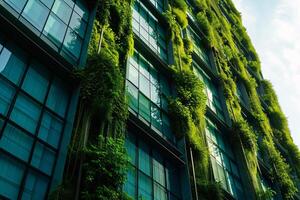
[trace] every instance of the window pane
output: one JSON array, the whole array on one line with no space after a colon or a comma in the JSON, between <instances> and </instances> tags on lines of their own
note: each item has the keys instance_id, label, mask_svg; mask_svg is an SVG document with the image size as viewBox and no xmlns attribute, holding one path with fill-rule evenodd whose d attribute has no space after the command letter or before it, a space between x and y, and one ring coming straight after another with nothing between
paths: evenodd
<instances>
[{"instance_id":1,"label":"window pane","mask_svg":"<svg viewBox=\"0 0 300 200\"><path fill-rule=\"evenodd\" d=\"M162 187L156 183L154 185L154 200L167 200L167 190L166 192L165 188Z\"/></svg>"},{"instance_id":2,"label":"window pane","mask_svg":"<svg viewBox=\"0 0 300 200\"><path fill-rule=\"evenodd\" d=\"M37 63L34 63L29 69L24 80L24 82L22 86L22 89L39 101L42 102L44 101L46 95L49 82L49 73L45 68L45 67Z\"/></svg>"},{"instance_id":3,"label":"window pane","mask_svg":"<svg viewBox=\"0 0 300 200\"><path fill-rule=\"evenodd\" d=\"M139 142L139 169L146 174L150 176L151 171L150 162L150 150L148 146L144 143L140 141Z\"/></svg>"},{"instance_id":4,"label":"window pane","mask_svg":"<svg viewBox=\"0 0 300 200\"><path fill-rule=\"evenodd\" d=\"M25 70L26 66L25 62L26 62L24 57L16 51L13 55L8 49L4 48L0 56L0 73L2 74L8 79L14 83L17 84L19 83L22 76Z\"/></svg>"},{"instance_id":5,"label":"window pane","mask_svg":"<svg viewBox=\"0 0 300 200\"><path fill-rule=\"evenodd\" d=\"M42 119L41 126L39 130L39 132L38 137L44 141L48 143L54 147L58 147L59 140L62 133L63 123L62 121L55 117L51 114L47 112L45 112Z\"/></svg>"},{"instance_id":6,"label":"window pane","mask_svg":"<svg viewBox=\"0 0 300 200\"><path fill-rule=\"evenodd\" d=\"M42 2L49 8L51 8L51 7L53 4L54 0L39 0Z\"/></svg>"},{"instance_id":7,"label":"window pane","mask_svg":"<svg viewBox=\"0 0 300 200\"><path fill-rule=\"evenodd\" d=\"M6 2L13 8L18 12L22 12L21 11L23 8L26 2L26 0L3 0Z\"/></svg>"},{"instance_id":8,"label":"window pane","mask_svg":"<svg viewBox=\"0 0 300 200\"><path fill-rule=\"evenodd\" d=\"M0 80L0 112L1 114L6 115L8 110L13 97L15 93L15 89L11 86L5 81L1 79Z\"/></svg>"},{"instance_id":9,"label":"window pane","mask_svg":"<svg viewBox=\"0 0 300 200\"><path fill-rule=\"evenodd\" d=\"M86 3L82 0L77 0L75 5L74 9L86 22L88 19L89 11L88 11Z\"/></svg>"},{"instance_id":10,"label":"window pane","mask_svg":"<svg viewBox=\"0 0 300 200\"><path fill-rule=\"evenodd\" d=\"M63 117L64 117L68 104L70 93L70 91L66 84L60 79L56 77L55 77L50 89L48 97L46 104L48 108L49 108L55 112L59 115Z\"/></svg>"},{"instance_id":11,"label":"window pane","mask_svg":"<svg viewBox=\"0 0 300 200\"><path fill-rule=\"evenodd\" d=\"M47 7L37 0L29 0L22 14L28 21L40 31L42 30L47 18L49 11L49 10Z\"/></svg>"},{"instance_id":12,"label":"window pane","mask_svg":"<svg viewBox=\"0 0 300 200\"><path fill-rule=\"evenodd\" d=\"M2 139L0 141L0 146L7 151L11 153L17 157L25 161L27 161L28 160L33 141L33 139L20 130L10 124L6 126Z\"/></svg>"},{"instance_id":13,"label":"window pane","mask_svg":"<svg viewBox=\"0 0 300 200\"><path fill-rule=\"evenodd\" d=\"M81 50L82 41L76 33L69 28L68 29L65 37L64 44L64 49L68 52L69 52L77 59L79 58Z\"/></svg>"},{"instance_id":14,"label":"window pane","mask_svg":"<svg viewBox=\"0 0 300 200\"><path fill-rule=\"evenodd\" d=\"M51 40L55 45L60 46L60 45L63 41L63 40L67 27L60 19L53 14L51 13L47 21L46 25L44 29L43 34L47 36L49 40Z\"/></svg>"},{"instance_id":15,"label":"window pane","mask_svg":"<svg viewBox=\"0 0 300 200\"><path fill-rule=\"evenodd\" d=\"M135 138L132 134L127 134L126 140L125 141L125 145L127 153L128 154L130 158L130 162L134 165L136 165L136 153Z\"/></svg>"},{"instance_id":16,"label":"window pane","mask_svg":"<svg viewBox=\"0 0 300 200\"><path fill-rule=\"evenodd\" d=\"M132 198L135 199L136 191L136 169L132 166L131 166L127 173L127 177L126 181L124 185L124 192Z\"/></svg>"},{"instance_id":17,"label":"window pane","mask_svg":"<svg viewBox=\"0 0 300 200\"><path fill-rule=\"evenodd\" d=\"M24 166L12 159L7 157L2 154L0 154L0 164L1 162L0 169L0 194L9 199L17 199L19 189L24 170Z\"/></svg>"},{"instance_id":18,"label":"window pane","mask_svg":"<svg viewBox=\"0 0 300 200\"><path fill-rule=\"evenodd\" d=\"M175 167L173 163L167 162L167 184L168 182L167 186L168 190L173 193L177 195L177 196L181 196L180 181L179 182L180 175L179 171L177 167Z\"/></svg>"},{"instance_id":19,"label":"window pane","mask_svg":"<svg viewBox=\"0 0 300 200\"><path fill-rule=\"evenodd\" d=\"M26 129L27 130L32 133L34 133L36 128L37 124L40 114L41 111L39 106L27 97L23 96L18 96L17 100L11 115L10 118L19 125Z\"/></svg>"},{"instance_id":20,"label":"window pane","mask_svg":"<svg viewBox=\"0 0 300 200\"><path fill-rule=\"evenodd\" d=\"M86 28L86 24L79 15L75 12L73 12L71 20L69 26L82 37L84 37L85 32Z\"/></svg>"},{"instance_id":21,"label":"window pane","mask_svg":"<svg viewBox=\"0 0 300 200\"><path fill-rule=\"evenodd\" d=\"M153 167L153 179L162 185L165 186L165 172L163 164L163 160L161 156L156 152L154 152Z\"/></svg>"},{"instance_id":22,"label":"window pane","mask_svg":"<svg viewBox=\"0 0 300 200\"><path fill-rule=\"evenodd\" d=\"M149 98L150 98L150 84L149 79L148 79L143 75L140 74L139 81L139 88L141 92Z\"/></svg>"},{"instance_id":23,"label":"window pane","mask_svg":"<svg viewBox=\"0 0 300 200\"><path fill-rule=\"evenodd\" d=\"M153 102L158 106L160 106L160 94L159 87L158 87L155 85L151 83L151 101Z\"/></svg>"},{"instance_id":24,"label":"window pane","mask_svg":"<svg viewBox=\"0 0 300 200\"><path fill-rule=\"evenodd\" d=\"M55 153L51 150L43 145L39 143L36 143L31 163L32 165L33 166L39 169L49 175L51 175L52 170L54 163L55 157Z\"/></svg>"},{"instance_id":25,"label":"window pane","mask_svg":"<svg viewBox=\"0 0 300 200\"><path fill-rule=\"evenodd\" d=\"M22 200L36 200L45 199L46 195L47 188L48 186L48 182L49 182L47 178L41 175L36 173L37 172L30 171L26 179L24 191L22 198Z\"/></svg>"},{"instance_id":26,"label":"window pane","mask_svg":"<svg viewBox=\"0 0 300 200\"><path fill-rule=\"evenodd\" d=\"M152 198L152 182L150 178L145 175L141 173L139 173L139 183L138 194L139 198L142 198L144 200L151 200Z\"/></svg>"},{"instance_id":27,"label":"window pane","mask_svg":"<svg viewBox=\"0 0 300 200\"><path fill-rule=\"evenodd\" d=\"M53 6L52 11L53 12L65 23L68 24L72 11L72 10L68 4L62 0L56 0Z\"/></svg>"},{"instance_id":28,"label":"window pane","mask_svg":"<svg viewBox=\"0 0 300 200\"><path fill-rule=\"evenodd\" d=\"M139 113L143 118L149 122L150 122L150 102L145 96L140 93L139 94L139 111L140 111Z\"/></svg>"},{"instance_id":29,"label":"window pane","mask_svg":"<svg viewBox=\"0 0 300 200\"><path fill-rule=\"evenodd\" d=\"M151 122L154 127L160 131L162 131L162 122L161 113L159 108L153 104L151 106Z\"/></svg>"},{"instance_id":30,"label":"window pane","mask_svg":"<svg viewBox=\"0 0 300 200\"><path fill-rule=\"evenodd\" d=\"M138 74L139 76L138 70L134 67L132 66L134 65L129 64L128 69L128 78L134 85L138 87L138 81L139 83L138 78Z\"/></svg>"},{"instance_id":31,"label":"window pane","mask_svg":"<svg viewBox=\"0 0 300 200\"><path fill-rule=\"evenodd\" d=\"M136 112L138 112L138 89L133 85L129 82L127 82L128 86L127 84L127 96L130 108L134 110Z\"/></svg>"}]
</instances>

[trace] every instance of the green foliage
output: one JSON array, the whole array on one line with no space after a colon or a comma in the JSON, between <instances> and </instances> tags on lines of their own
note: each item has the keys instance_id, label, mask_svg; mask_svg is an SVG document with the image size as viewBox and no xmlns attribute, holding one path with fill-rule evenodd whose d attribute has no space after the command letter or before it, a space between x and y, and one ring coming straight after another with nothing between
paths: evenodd
<instances>
[{"instance_id":1,"label":"green foliage","mask_svg":"<svg viewBox=\"0 0 300 200\"><path fill-rule=\"evenodd\" d=\"M177 20L180 26L184 28L187 27L188 23L187 16L185 12L177 8L173 8L172 11L175 16L176 16L176 20Z\"/></svg>"},{"instance_id":2,"label":"green foliage","mask_svg":"<svg viewBox=\"0 0 300 200\"><path fill-rule=\"evenodd\" d=\"M238 121L234 122L233 126L233 130L239 135L242 143L245 149L255 152L257 151L257 147L256 146L257 142L257 138L253 130L245 120L240 120L242 121Z\"/></svg>"},{"instance_id":3,"label":"green foliage","mask_svg":"<svg viewBox=\"0 0 300 200\"><path fill-rule=\"evenodd\" d=\"M86 160L84 164L84 177L82 195L82 199L95 199L104 200L102 199L117 200L122 199L124 195L121 189L125 181L128 168L129 162L124 145L124 140L122 139L105 138L100 135L97 144L92 144L85 150Z\"/></svg>"},{"instance_id":4,"label":"green foliage","mask_svg":"<svg viewBox=\"0 0 300 200\"><path fill-rule=\"evenodd\" d=\"M224 198L224 197L223 191L221 183L217 182L212 182L208 181L198 180L197 183L197 187L198 193L200 197L200 199L207 200L223 200Z\"/></svg>"},{"instance_id":5,"label":"green foliage","mask_svg":"<svg viewBox=\"0 0 300 200\"><path fill-rule=\"evenodd\" d=\"M188 7L185 1L186 0L171 0L170 2L173 8L174 7L179 9L183 12L186 13L188 9Z\"/></svg>"},{"instance_id":6,"label":"green foliage","mask_svg":"<svg viewBox=\"0 0 300 200\"><path fill-rule=\"evenodd\" d=\"M258 198L256 199L261 200L269 200L273 199L273 198L276 193L276 192L271 189L272 188L267 188L263 191L260 191L257 195Z\"/></svg>"}]
</instances>

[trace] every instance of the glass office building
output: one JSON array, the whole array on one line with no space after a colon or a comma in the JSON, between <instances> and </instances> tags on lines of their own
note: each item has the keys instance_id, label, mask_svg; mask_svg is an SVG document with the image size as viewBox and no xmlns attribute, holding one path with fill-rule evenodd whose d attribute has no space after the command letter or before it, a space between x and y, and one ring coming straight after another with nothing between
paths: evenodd
<instances>
[{"instance_id":1,"label":"glass office building","mask_svg":"<svg viewBox=\"0 0 300 200\"><path fill-rule=\"evenodd\" d=\"M70 138L78 100L78 85L75 84L70 75L73 68L81 68L85 63L87 47L91 31L95 9L82 0L0 0L0 21L1 26L0 37L0 199L45 199L49 192L61 181L68 145Z\"/></svg>"}]
</instances>

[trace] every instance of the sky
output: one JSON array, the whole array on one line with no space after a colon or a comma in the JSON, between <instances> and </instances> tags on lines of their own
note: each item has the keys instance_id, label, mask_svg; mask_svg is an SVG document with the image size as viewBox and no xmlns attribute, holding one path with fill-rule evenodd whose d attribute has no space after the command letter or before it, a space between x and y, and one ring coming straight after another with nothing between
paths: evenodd
<instances>
[{"instance_id":1,"label":"sky","mask_svg":"<svg viewBox=\"0 0 300 200\"><path fill-rule=\"evenodd\" d=\"M280 104L289 121L289 125L294 141L300 149L300 9L300 0L233 0L234 3L239 11L241 11L243 23L259 55L262 66L262 71L264 78L271 81L278 96Z\"/></svg>"}]
</instances>

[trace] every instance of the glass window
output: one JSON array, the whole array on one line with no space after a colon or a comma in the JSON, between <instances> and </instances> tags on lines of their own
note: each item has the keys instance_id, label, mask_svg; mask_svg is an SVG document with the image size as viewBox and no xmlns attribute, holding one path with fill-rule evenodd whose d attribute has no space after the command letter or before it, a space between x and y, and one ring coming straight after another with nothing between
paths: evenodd
<instances>
[{"instance_id":1,"label":"glass window","mask_svg":"<svg viewBox=\"0 0 300 200\"><path fill-rule=\"evenodd\" d=\"M77 59L79 58L81 50L82 41L78 35L73 31L69 28L68 28L63 45L64 49L68 52L69 52Z\"/></svg>"},{"instance_id":2,"label":"glass window","mask_svg":"<svg viewBox=\"0 0 300 200\"><path fill-rule=\"evenodd\" d=\"M47 100L46 104L48 108L49 108L62 117L64 117L68 104L70 93L70 91L67 85L60 79L56 77L55 77L51 86Z\"/></svg>"},{"instance_id":3,"label":"glass window","mask_svg":"<svg viewBox=\"0 0 300 200\"><path fill-rule=\"evenodd\" d=\"M67 27L60 19L53 14L51 13L47 21L46 25L44 29L43 34L48 37L48 39L58 46L63 42L63 40Z\"/></svg>"},{"instance_id":4,"label":"glass window","mask_svg":"<svg viewBox=\"0 0 300 200\"><path fill-rule=\"evenodd\" d=\"M32 166L33 166L39 169L49 175L51 175L52 169L54 165L55 155L55 153L51 150L43 145L39 143L36 143L36 144L31 162Z\"/></svg>"},{"instance_id":5,"label":"glass window","mask_svg":"<svg viewBox=\"0 0 300 200\"><path fill-rule=\"evenodd\" d=\"M2 154L0 154L0 164L1 162L0 169L0 194L9 199L17 199L20 186L24 170L24 166L22 165L18 162L10 158L5 156Z\"/></svg>"},{"instance_id":6,"label":"glass window","mask_svg":"<svg viewBox=\"0 0 300 200\"><path fill-rule=\"evenodd\" d=\"M32 133L34 133L36 129L37 124L40 114L41 110L39 106L27 97L26 97L22 95L17 97L16 103L10 117L13 121L24 128L28 131Z\"/></svg>"},{"instance_id":7,"label":"glass window","mask_svg":"<svg viewBox=\"0 0 300 200\"><path fill-rule=\"evenodd\" d=\"M72 11L71 7L64 1L62 0L56 0L53 6L52 11L53 12L65 23L68 24L69 22L69 21Z\"/></svg>"},{"instance_id":8,"label":"glass window","mask_svg":"<svg viewBox=\"0 0 300 200\"><path fill-rule=\"evenodd\" d=\"M136 198L134 198L136 195L136 186L137 188L136 179L136 169L134 167L130 167L130 168L127 173L127 177L126 181L124 185L124 190L126 193L128 195L134 199Z\"/></svg>"},{"instance_id":9,"label":"glass window","mask_svg":"<svg viewBox=\"0 0 300 200\"><path fill-rule=\"evenodd\" d=\"M23 8L27 0L3 0L18 12L22 12L21 11Z\"/></svg>"},{"instance_id":10,"label":"glass window","mask_svg":"<svg viewBox=\"0 0 300 200\"><path fill-rule=\"evenodd\" d=\"M29 157L30 151L33 143L33 139L20 130L13 126L9 124L5 128L2 139L0 141L0 146L7 151L19 158L25 161L27 161Z\"/></svg>"},{"instance_id":11,"label":"glass window","mask_svg":"<svg viewBox=\"0 0 300 200\"><path fill-rule=\"evenodd\" d=\"M44 99L45 99L48 87L49 81L49 73L45 68L45 67L37 63L33 63L35 64L32 64L27 73L22 86L22 89L32 96L36 99L43 103Z\"/></svg>"},{"instance_id":12,"label":"glass window","mask_svg":"<svg viewBox=\"0 0 300 200\"><path fill-rule=\"evenodd\" d=\"M132 82L134 85L138 87L139 77L139 75L138 77L139 73L138 71L135 67L134 68L132 64L129 64L128 69L128 80Z\"/></svg>"},{"instance_id":13,"label":"glass window","mask_svg":"<svg viewBox=\"0 0 300 200\"><path fill-rule=\"evenodd\" d=\"M144 200L152 200L152 183L151 179L142 173L140 171L139 176L139 182L138 186L139 186L138 190L138 194L139 198L143 199Z\"/></svg>"},{"instance_id":14,"label":"glass window","mask_svg":"<svg viewBox=\"0 0 300 200\"><path fill-rule=\"evenodd\" d=\"M163 160L161 156L156 152L154 152L153 167L153 179L159 183L163 186L167 185L165 183L165 170L163 164Z\"/></svg>"},{"instance_id":15,"label":"glass window","mask_svg":"<svg viewBox=\"0 0 300 200\"><path fill-rule=\"evenodd\" d=\"M167 193L166 189L159 185L160 184L154 183L154 200L167 200Z\"/></svg>"},{"instance_id":16,"label":"glass window","mask_svg":"<svg viewBox=\"0 0 300 200\"><path fill-rule=\"evenodd\" d=\"M11 86L5 81L0 78L0 113L4 115L6 115L8 111L9 107L15 93L15 89Z\"/></svg>"},{"instance_id":17,"label":"glass window","mask_svg":"<svg viewBox=\"0 0 300 200\"><path fill-rule=\"evenodd\" d=\"M88 15L89 11L88 11L86 3L82 0L77 0L75 6L74 10L83 18L83 20L87 21L88 19Z\"/></svg>"},{"instance_id":18,"label":"glass window","mask_svg":"<svg viewBox=\"0 0 300 200\"><path fill-rule=\"evenodd\" d=\"M148 146L148 145L143 142L139 141L139 169L143 172L149 176L150 176L151 172L150 161L150 150Z\"/></svg>"},{"instance_id":19,"label":"glass window","mask_svg":"<svg viewBox=\"0 0 300 200\"><path fill-rule=\"evenodd\" d=\"M140 75L139 82L139 86L140 86L139 88L142 93L147 97L150 98L150 84L149 79L147 79L144 75Z\"/></svg>"},{"instance_id":20,"label":"glass window","mask_svg":"<svg viewBox=\"0 0 300 200\"><path fill-rule=\"evenodd\" d=\"M4 48L0 55L0 73L15 84L19 84L19 83L24 72L26 67L25 59L18 49L16 47L14 54L10 53L12 52L5 48Z\"/></svg>"},{"instance_id":21,"label":"glass window","mask_svg":"<svg viewBox=\"0 0 300 200\"><path fill-rule=\"evenodd\" d=\"M149 122L150 122L150 102L144 95L140 93L139 96L139 104L140 114L143 118Z\"/></svg>"},{"instance_id":22,"label":"glass window","mask_svg":"<svg viewBox=\"0 0 300 200\"><path fill-rule=\"evenodd\" d=\"M162 122L161 113L160 109L156 106L157 105L151 104L151 123L154 127L160 131L162 131Z\"/></svg>"},{"instance_id":23,"label":"glass window","mask_svg":"<svg viewBox=\"0 0 300 200\"><path fill-rule=\"evenodd\" d=\"M82 16L80 16L75 12L73 12L71 19L70 24L69 26L77 33L82 37L84 37L85 32L86 28L86 22L83 21L81 17Z\"/></svg>"},{"instance_id":24,"label":"glass window","mask_svg":"<svg viewBox=\"0 0 300 200\"><path fill-rule=\"evenodd\" d=\"M41 2L45 4L48 8L51 8L53 4L54 0L40 0Z\"/></svg>"},{"instance_id":25,"label":"glass window","mask_svg":"<svg viewBox=\"0 0 300 200\"><path fill-rule=\"evenodd\" d=\"M127 84L127 95L130 108L137 112L138 112L138 89L133 85L129 82Z\"/></svg>"},{"instance_id":26,"label":"glass window","mask_svg":"<svg viewBox=\"0 0 300 200\"><path fill-rule=\"evenodd\" d=\"M58 147L59 142L62 132L63 126L63 122L59 119L48 112L43 113L43 117L41 123L41 128L40 126L38 137L49 144L56 148Z\"/></svg>"},{"instance_id":27,"label":"glass window","mask_svg":"<svg viewBox=\"0 0 300 200\"><path fill-rule=\"evenodd\" d=\"M127 134L126 140L125 141L125 145L128 156L129 154L131 164L134 165L136 165L136 153L135 138L132 134Z\"/></svg>"},{"instance_id":28,"label":"glass window","mask_svg":"<svg viewBox=\"0 0 300 200\"><path fill-rule=\"evenodd\" d=\"M22 198L22 200L36 200L45 199L46 197L46 193L48 185L49 180L45 177L42 175L32 171L29 171L29 173L27 177L25 182L25 186Z\"/></svg>"},{"instance_id":29,"label":"glass window","mask_svg":"<svg viewBox=\"0 0 300 200\"><path fill-rule=\"evenodd\" d=\"M40 31L42 30L47 18L49 11L49 9L43 4L39 1L37 0L29 0L25 7L25 8L22 14L30 23Z\"/></svg>"}]
</instances>

